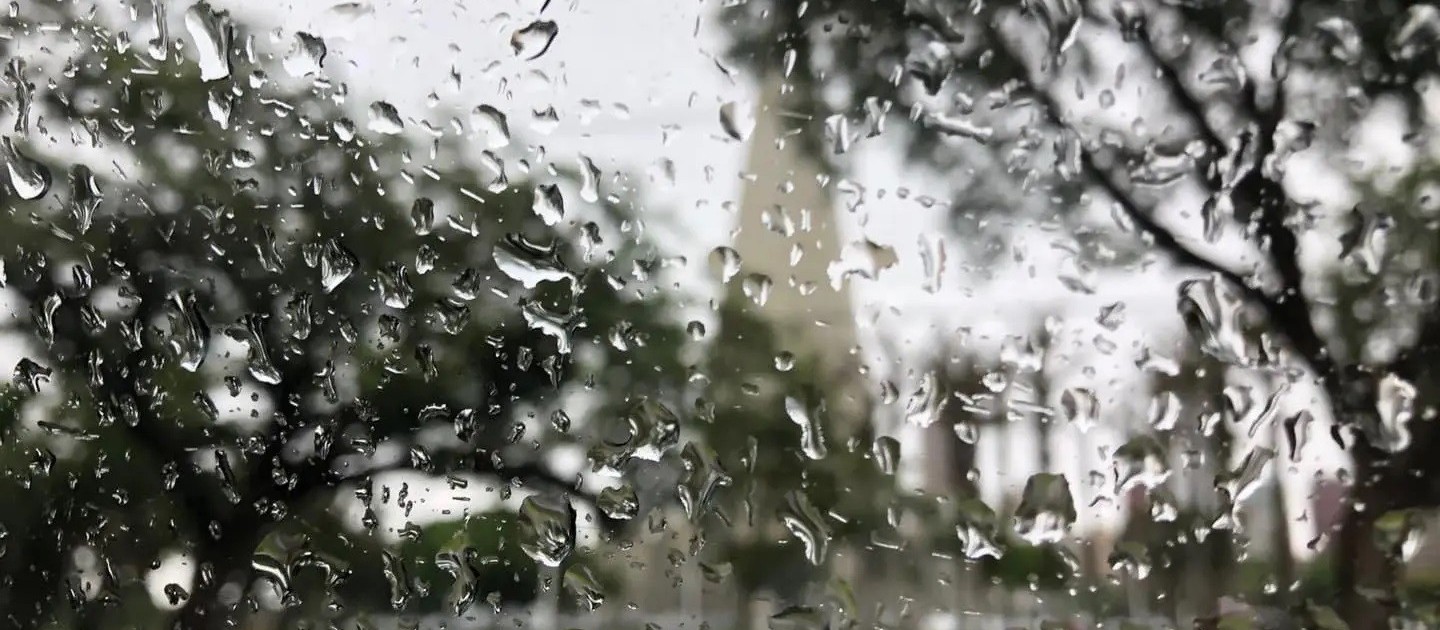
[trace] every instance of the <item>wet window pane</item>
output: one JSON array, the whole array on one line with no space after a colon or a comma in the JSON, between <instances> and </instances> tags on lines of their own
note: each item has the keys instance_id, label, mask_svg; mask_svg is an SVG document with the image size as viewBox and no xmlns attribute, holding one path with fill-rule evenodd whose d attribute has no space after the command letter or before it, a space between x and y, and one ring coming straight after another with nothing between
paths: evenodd
<instances>
[{"instance_id":1,"label":"wet window pane","mask_svg":"<svg viewBox=\"0 0 1440 630\"><path fill-rule=\"evenodd\" d=\"M0 363L14 368L0 395L0 627L29 629L848 628L1424 628L1440 624L1440 547L1430 527L1440 506L1440 146L1440 4L1391 0L816 0L352 2L18 0L0 10Z\"/></svg>"}]
</instances>

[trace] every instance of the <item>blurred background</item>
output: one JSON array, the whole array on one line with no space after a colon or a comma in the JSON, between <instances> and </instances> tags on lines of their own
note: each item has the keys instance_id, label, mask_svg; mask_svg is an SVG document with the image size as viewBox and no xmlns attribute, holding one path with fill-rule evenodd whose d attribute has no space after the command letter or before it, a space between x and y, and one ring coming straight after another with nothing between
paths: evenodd
<instances>
[{"instance_id":1,"label":"blurred background","mask_svg":"<svg viewBox=\"0 0 1440 630\"><path fill-rule=\"evenodd\" d=\"M478 3L21 0L0 16L3 356L14 377L1 391L0 627L29 628L1355 628L1429 627L1437 622L1440 548L1430 529L1440 498L1436 404L1440 383L1440 173L1435 132L1440 6L1391 0L704 0L688 2L517 0Z\"/></svg>"}]
</instances>

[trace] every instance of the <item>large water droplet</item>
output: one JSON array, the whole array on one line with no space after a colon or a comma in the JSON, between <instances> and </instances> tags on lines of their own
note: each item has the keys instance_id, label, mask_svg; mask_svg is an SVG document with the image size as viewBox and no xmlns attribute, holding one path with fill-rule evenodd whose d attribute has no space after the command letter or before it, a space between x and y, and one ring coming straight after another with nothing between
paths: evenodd
<instances>
[{"instance_id":1,"label":"large water droplet","mask_svg":"<svg viewBox=\"0 0 1440 630\"><path fill-rule=\"evenodd\" d=\"M975 123L964 116L935 113L930 113L924 119L925 126L946 135L970 139L983 144L989 142L994 136L995 132L993 128Z\"/></svg>"},{"instance_id":2,"label":"large water droplet","mask_svg":"<svg viewBox=\"0 0 1440 630\"><path fill-rule=\"evenodd\" d=\"M507 118L504 114L494 107L487 104L481 104L473 109L471 113L471 123L474 130L481 134L488 149L498 149L508 146L511 141L511 134Z\"/></svg>"},{"instance_id":3,"label":"large water droplet","mask_svg":"<svg viewBox=\"0 0 1440 630\"><path fill-rule=\"evenodd\" d=\"M957 517L956 533L961 545L964 556L971 561L987 557L999 559L1002 553L996 538L999 527L997 517L993 510L978 498L965 498L956 503Z\"/></svg>"},{"instance_id":4,"label":"large water droplet","mask_svg":"<svg viewBox=\"0 0 1440 630\"><path fill-rule=\"evenodd\" d=\"M878 244L868 239L862 239L846 245L842 250L839 259L828 265L827 272L832 288L839 290L848 278L857 277L869 280L877 279L881 271L890 268L899 261L893 247Z\"/></svg>"},{"instance_id":5,"label":"large water droplet","mask_svg":"<svg viewBox=\"0 0 1440 630\"><path fill-rule=\"evenodd\" d=\"M558 34L558 26L556 22L545 20L537 20L513 33L510 40L512 50L516 56L529 60L537 59L548 51Z\"/></svg>"},{"instance_id":6,"label":"large water droplet","mask_svg":"<svg viewBox=\"0 0 1440 630\"><path fill-rule=\"evenodd\" d=\"M524 498L518 516L520 548L535 561L550 567L559 567L575 549L576 513L567 498L536 495Z\"/></svg>"},{"instance_id":7,"label":"large water droplet","mask_svg":"<svg viewBox=\"0 0 1440 630\"><path fill-rule=\"evenodd\" d=\"M948 395L938 375L934 371L925 373L908 398L905 404L904 415L906 422L922 427L930 426L939 420L947 403Z\"/></svg>"},{"instance_id":8,"label":"large water droplet","mask_svg":"<svg viewBox=\"0 0 1440 630\"><path fill-rule=\"evenodd\" d=\"M803 544L806 559L814 566L822 565L826 557L831 534L820 513L805 493L796 490L787 493L785 506L781 513L781 520L794 538Z\"/></svg>"},{"instance_id":9,"label":"large water droplet","mask_svg":"<svg viewBox=\"0 0 1440 630\"><path fill-rule=\"evenodd\" d=\"M753 115L748 107L735 102L726 102L719 107L719 117L721 128L731 139L742 142L748 139L755 126Z\"/></svg>"},{"instance_id":10,"label":"large water droplet","mask_svg":"<svg viewBox=\"0 0 1440 630\"><path fill-rule=\"evenodd\" d=\"M312 75L318 75L321 71L328 52L328 47L323 39L314 35L304 32L296 32L290 49L283 60L282 65L289 74L294 77L302 77Z\"/></svg>"},{"instance_id":11,"label":"large water droplet","mask_svg":"<svg viewBox=\"0 0 1440 630\"><path fill-rule=\"evenodd\" d=\"M22 200L36 200L45 196L49 191L52 181L50 170L43 164L23 154L14 145L13 139L8 137L0 138L0 152L5 162L10 186Z\"/></svg>"},{"instance_id":12,"label":"large water droplet","mask_svg":"<svg viewBox=\"0 0 1440 630\"><path fill-rule=\"evenodd\" d=\"M1155 488L1164 483L1171 474L1166 453L1164 447L1155 436L1147 434L1134 437L1115 450L1113 457L1114 491L1117 496L1134 487Z\"/></svg>"},{"instance_id":13,"label":"large water droplet","mask_svg":"<svg viewBox=\"0 0 1440 630\"><path fill-rule=\"evenodd\" d=\"M554 245L541 245L528 240L518 234L508 234L494 249L494 260L498 268L506 275L519 282L526 288L534 288L542 282L576 281L575 275L565 268Z\"/></svg>"},{"instance_id":14,"label":"large water droplet","mask_svg":"<svg viewBox=\"0 0 1440 630\"><path fill-rule=\"evenodd\" d=\"M1100 404L1095 394L1088 388L1074 387L1065 389L1060 398L1062 417L1082 432L1087 432L1099 422Z\"/></svg>"},{"instance_id":15,"label":"large water droplet","mask_svg":"<svg viewBox=\"0 0 1440 630\"><path fill-rule=\"evenodd\" d=\"M197 371L205 359L207 353L210 334L208 326L198 308L194 294L189 292L171 295L171 321L172 333L169 343L182 368L191 372Z\"/></svg>"},{"instance_id":16,"label":"large water droplet","mask_svg":"<svg viewBox=\"0 0 1440 630\"><path fill-rule=\"evenodd\" d=\"M792 397L786 397L785 402L786 414L793 423L800 427L801 433L801 448L805 455L812 460L819 460L824 458L827 454L823 431L818 419L818 415L813 413L802 400Z\"/></svg>"},{"instance_id":17,"label":"large water droplet","mask_svg":"<svg viewBox=\"0 0 1440 630\"><path fill-rule=\"evenodd\" d=\"M1025 540L1035 545L1060 542L1076 519L1077 514L1068 481L1064 475L1049 473L1037 473L1029 478L1024 488L1020 504L1017 508L1014 516L1016 533Z\"/></svg>"},{"instance_id":18,"label":"large water droplet","mask_svg":"<svg viewBox=\"0 0 1440 630\"><path fill-rule=\"evenodd\" d=\"M558 185L554 184L539 184L533 190L532 211L548 226L553 226L562 221L565 213L565 207L563 195Z\"/></svg>"},{"instance_id":19,"label":"large water droplet","mask_svg":"<svg viewBox=\"0 0 1440 630\"><path fill-rule=\"evenodd\" d=\"M726 246L718 246L712 250L710 256L711 264L719 270L721 283L728 283L739 273L743 262L739 253L733 248Z\"/></svg>"},{"instance_id":20,"label":"large water droplet","mask_svg":"<svg viewBox=\"0 0 1440 630\"><path fill-rule=\"evenodd\" d=\"M1394 374L1389 374L1380 380L1377 386L1376 403L1376 413L1373 421L1362 422L1362 428L1372 446L1393 453L1402 452L1411 442L1411 436L1408 424L1415 414L1415 405L1418 392L1414 385Z\"/></svg>"},{"instance_id":21,"label":"large water droplet","mask_svg":"<svg viewBox=\"0 0 1440 630\"><path fill-rule=\"evenodd\" d=\"M599 199L599 182L601 174L599 169L591 158L580 154L577 159L581 176L580 195L581 199L589 203L596 203Z\"/></svg>"},{"instance_id":22,"label":"large water droplet","mask_svg":"<svg viewBox=\"0 0 1440 630\"><path fill-rule=\"evenodd\" d=\"M330 239L325 244L320 255L319 265L321 272L322 287L326 293L330 293L353 274L358 265L358 258L337 239Z\"/></svg>"},{"instance_id":23,"label":"large water droplet","mask_svg":"<svg viewBox=\"0 0 1440 630\"><path fill-rule=\"evenodd\" d=\"M369 119L368 128L372 131L385 135L395 135L403 132L405 125L396 107L385 101L373 101L369 108Z\"/></svg>"},{"instance_id":24,"label":"large water droplet","mask_svg":"<svg viewBox=\"0 0 1440 630\"><path fill-rule=\"evenodd\" d=\"M639 502L635 490L627 484L618 486L605 488L599 494L596 501L597 506L607 517L617 520L630 520L639 514Z\"/></svg>"},{"instance_id":25,"label":"large water droplet","mask_svg":"<svg viewBox=\"0 0 1440 630\"><path fill-rule=\"evenodd\" d=\"M202 1L191 6L186 12L184 18L185 26L193 41L198 58L202 81L214 81L229 77L231 73L230 51L232 46L233 30L228 13L215 10L207 3Z\"/></svg>"}]
</instances>

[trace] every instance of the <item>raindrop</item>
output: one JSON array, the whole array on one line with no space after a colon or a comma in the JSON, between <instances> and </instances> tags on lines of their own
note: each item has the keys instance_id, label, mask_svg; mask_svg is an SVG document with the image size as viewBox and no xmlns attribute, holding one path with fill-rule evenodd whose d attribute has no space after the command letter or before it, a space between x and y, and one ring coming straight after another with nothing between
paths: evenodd
<instances>
[{"instance_id":1,"label":"raindrop","mask_svg":"<svg viewBox=\"0 0 1440 630\"><path fill-rule=\"evenodd\" d=\"M905 404L904 416L907 423L922 427L929 427L940 419L947 402L947 395L939 378L934 372L926 372L910 395Z\"/></svg>"},{"instance_id":2,"label":"raindrop","mask_svg":"<svg viewBox=\"0 0 1440 630\"><path fill-rule=\"evenodd\" d=\"M575 563L565 570L563 580L565 586L575 598L578 604L586 611L594 611L604 603L605 595L600 581L593 573L589 566Z\"/></svg>"},{"instance_id":3,"label":"raindrop","mask_svg":"<svg viewBox=\"0 0 1440 630\"><path fill-rule=\"evenodd\" d=\"M768 275L757 273L753 273L747 275L742 282L742 291L755 305L763 307L768 301L771 290L773 286L773 281Z\"/></svg>"},{"instance_id":4,"label":"raindrop","mask_svg":"<svg viewBox=\"0 0 1440 630\"><path fill-rule=\"evenodd\" d=\"M1264 472L1276 454L1273 450L1263 447L1256 447L1247 453L1235 469L1216 475L1215 487L1221 491L1228 504L1233 508L1238 506L1262 486L1267 477Z\"/></svg>"},{"instance_id":5,"label":"raindrop","mask_svg":"<svg viewBox=\"0 0 1440 630\"><path fill-rule=\"evenodd\" d=\"M805 556L812 565L819 566L825 562L831 532L822 519L819 511L804 492L795 490L787 493L785 506L781 514L781 520L794 538L801 542L805 550Z\"/></svg>"},{"instance_id":6,"label":"raindrop","mask_svg":"<svg viewBox=\"0 0 1440 630\"><path fill-rule=\"evenodd\" d=\"M748 107L735 102L726 102L719 107L719 118L721 127L727 136L734 140L743 142L748 139L755 126L754 118Z\"/></svg>"},{"instance_id":7,"label":"raindrop","mask_svg":"<svg viewBox=\"0 0 1440 630\"><path fill-rule=\"evenodd\" d=\"M509 234L494 248L494 259L497 267L507 276L519 282L527 289L532 289L544 282L576 281L575 275L565 268L554 245L539 245L517 234Z\"/></svg>"},{"instance_id":8,"label":"raindrop","mask_svg":"<svg viewBox=\"0 0 1440 630\"><path fill-rule=\"evenodd\" d=\"M718 246L711 251L710 258L712 265L718 268L720 272L720 279L722 283L728 283L740 272L743 262L739 253L733 248L726 246Z\"/></svg>"},{"instance_id":9,"label":"raindrop","mask_svg":"<svg viewBox=\"0 0 1440 630\"><path fill-rule=\"evenodd\" d=\"M540 184L535 187L533 192L532 211L538 217L548 226L553 226L562 221L565 213L564 200L562 193L558 185L554 184Z\"/></svg>"},{"instance_id":10,"label":"raindrop","mask_svg":"<svg viewBox=\"0 0 1440 630\"><path fill-rule=\"evenodd\" d=\"M320 259L319 263L322 277L322 286L326 294L330 293L354 273L358 265L358 258L337 239L330 239L325 244L320 254Z\"/></svg>"},{"instance_id":11,"label":"raindrop","mask_svg":"<svg viewBox=\"0 0 1440 630\"><path fill-rule=\"evenodd\" d=\"M1086 388L1075 387L1066 389L1062 394L1060 399L1062 416L1066 421L1079 429L1082 433L1087 431L1098 423L1099 418L1100 404L1095 394L1090 390Z\"/></svg>"},{"instance_id":12,"label":"raindrop","mask_svg":"<svg viewBox=\"0 0 1440 630\"><path fill-rule=\"evenodd\" d=\"M848 278L857 277L869 280L878 279L880 272L893 266L899 261L893 247L878 244L868 239L863 239L851 243L842 249L839 259L831 263L826 270L832 287L838 291Z\"/></svg>"},{"instance_id":13,"label":"raindrop","mask_svg":"<svg viewBox=\"0 0 1440 630\"><path fill-rule=\"evenodd\" d=\"M580 195L581 199L589 203L596 203L599 199L599 182L601 174L599 169L591 158L580 154L577 159L581 176Z\"/></svg>"},{"instance_id":14,"label":"raindrop","mask_svg":"<svg viewBox=\"0 0 1440 630\"><path fill-rule=\"evenodd\" d=\"M877 438L872 446L872 456L882 473L889 475L895 474L899 464L901 449L899 441L889 436L882 436Z\"/></svg>"},{"instance_id":15,"label":"raindrop","mask_svg":"<svg viewBox=\"0 0 1440 630\"><path fill-rule=\"evenodd\" d=\"M994 137L994 128L977 124L962 116L934 113L930 113L924 119L925 126L946 135L970 139L984 144L988 142Z\"/></svg>"},{"instance_id":16,"label":"raindrop","mask_svg":"<svg viewBox=\"0 0 1440 630\"><path fill-rule=\"evenodd\" d=\"M996 539L999 525L995 512L981 500L976 498L965 498L956 503L957 516L956 533L961 545L962 552L966 559L974 561L988 557L998 559L1003 555Z\"/></svg>"},{"instance_id":17,"label":"raindrop","mask_svg":"<svg viewBox=\"0 0 1440 630\"><path fill-rule=\"evenodd\" d=\"M199 310L193 293L185 292L171 295L171 318L172 334L169 343L182 368L191 372L197 371L206 357L210 334L208 326Z\"/></svg>"},{"instance_id":18,"label":"raindrop","mask_svg":"<svg viewBox=\"0 0 1440 630\"><path fill-rule=\"evenodd\" d=\"M24 200L36 200L46 196L53 180L49 168L40 162L23 154L14 145L13 139L7 136L0 139L0 151L3 155L10 184L17 196Z\"/></svg>"},{"instance_id":19,"label":"raindrop","mask_svg":"<svg viewBox=\"0 0 1440 630\"><path fill-rule=\"evenodd\" d=\"M385 135L394 135L399 134L403 131L405 126L397 109L391 104L385 101L373 101L369 108L369 118L368 128L372 131Z\"/></svg>"},{"instance_id":20,"label":"raindrop","mask_svg":"<svg viewBox=\"0 0 1440 630\"><path fill-rule=\"evenodd\" d=\"M1021 501L1014 514L1016 534L1028 542L1035 545L1060 542L1077 517L1076 510L1067 479L1064 475L1049 473L1038 473L1029 477L1022 494Z\"/></svg>"},{"instance_id":21,"label":"raindrop","mask_svg":"<svg viewBox=\"0 0 1440 630\"><path fill-rule=\"evenodd\" d=\"M511 134L506 116L495 107L483 103L471 111L471 126L482 135L488 149L498 149L508 146L511 141Z\"/></svg>"},{"instance_id":22,"label":"raindrop","mask_svg":"<svg viewBox=\"0 0 1440 630\"><path fill-rule=\"evenodd\" d=\"M272 385L280 384L282 378L280 372L271 359L269 350L265 338L263 317L259 314L249 313L242 317L242 326L232 328L227 332L232 338L247 344L248 348L247 356L248 370L252 377L260 382Z\"/></svg>"},{"instance_id":23,"label":"raindrop","mask_svg":"<svg viewBox=\"0 0 1440 630\"><path fill-rule=\"evenodd\" d=\"M801 449L810 460L820 460L825 458L827 454L823 431L816 413L812 413L805 403L794 397L786 397L785 402L786 414L792 422L800 427L801 433Z\"/></svg>"},{"instance_id":24,"label":"raindrop","mask_svg":"<svg viewBox=\"0 0 1440 630\"><path fill-rule=\"evenodd\" d=\"M1171 474L1163 445L1151 434L1136 436L1115 450L1113 457L1113 467L1115 487L1114 492L1118 496L1133 487L1155 488L1164 483Z\"/></svg>"},{"instance_id":25,"label":"raindrop","mask_svg":"<svg viewBox=\"0 0 1440 630\"><path fill-rule=\"evenodd\" d=\"M575 545L576 513L567 498L533 495L524 499L520 508L518 517L520 546L524 553L537 562L549 567L559 567L572 552Z\"/></svg>"},{"instance_id":26,"label":"raindrop","mask_svg":"<svg viewBox=\"0 0 1440 630\"><path fill-rule=\"evenodd\" d=\"M639 502L635 490L628 485L603 488L596 500L596 505L607 517L617 520L630 520L637 516L639 511Z\"/></svg>"},{"instance_id":27,"label":"raindrop","mask_svg":"<svg viewBox=\"0 0 1440 630\"><path fill-rule=\"evenodd\" d=\"M1411 442L1411 436L1408 424L1415 414L1415 405L1418 392L1414 385L1394 374L1388 374L1378 382L1376 400L1376 414L1362 425L1372 446L1391 453L1402 452Z\"/></svg>"},{"instance_id":28,"label":"raindrop","mask_svg":"<svg viewBox=\"0 0 1440 630\"><path fill-rule=\"evenodd\" d=\"M546 20L537 20L514 32L510 39L510 45L514 54L527 60L537 59L548 51L558 34L558 26L555 22Z\"/></svg>"},{"instance_id":29,"label":"raindrop","mask_svg":"<svg viewBox=\"0 0 1440 630\"><path fill-rule=\"evenodd\" d=\"M53 369L40 365L27 357L20 359L14 369L12 382L28 394L37 394L41 383L48 382L53 373Z\"/></svg>"},{"instance_id":30,"label":"raindrop","mask_svg":"<svg viewBox=\"0 0 1440 630\"><path fill-rule=\"evenodd\" d=\"M231 73L230 51L232 46L233 29L227 12L217 11L204 1L191 6L186 12L184 18L185 26L193 41L197 52L202 81L208 82L228 78Z\"/></svg>"},{"instance_id":31,"label":"raindrop","mask_svg":"<svg viewBox=\"0 0 1440 630\"><path fill-rule=\"evenodd\" d=\"M392 262L383 266L378 273L378 282L383 304L391 308L402 309L409 307L414 295L414 289L409 276L409 272L404 264Z\"/></svg>"},{"instance_id":32,"label":"raindrop","mask_svg":"<svg viewBox=\"0 0 1440 630\"><path fill-rule=\"evenodd\" d=\"M302 77L312 75L318 75L321 71L328 52L327 46L323 38L304 32L296 32L291 48L282 62L284 68L292 77Z\"/></svg>"}]
</instances>

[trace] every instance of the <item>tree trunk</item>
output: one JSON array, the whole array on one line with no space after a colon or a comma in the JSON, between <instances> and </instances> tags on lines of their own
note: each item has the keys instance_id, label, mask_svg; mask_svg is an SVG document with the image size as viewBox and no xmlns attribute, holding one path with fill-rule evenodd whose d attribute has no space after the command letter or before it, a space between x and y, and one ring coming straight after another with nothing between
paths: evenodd
<instances>
[{"instance_id":1,"label":"tree trunk","mask_svg":"<svg viewBox=\"0 0 1440 630\"><path fill-rule=\"evenodd\" d=\"M1280 608L1289 608L1291 589L1296 577L1294 558L1291 550L1290 523L1286 515L1285 491L1283 487L1285 459L1283 455L1272 463L1271 511L1275 519L1272 529L1271 547L1277 588L1275 605Z\"/></svg>"},{"instance_id":2,"label":"tree trunk","mask_svg":"<svg viewBox=\"0 0 1440 630\"><path fill-rule=\"evenodd\" d=\"M1389 619L1395 611L1395 590L1399 569L1393 550L1381 547L1376 537L1376 522L1393 500L1380 467L1376 466L1377 452L1362 442L1353 449L1355 481L1348 504L1343 513L1332 559L1338 592L1337 597L1339 612L1353 630L1379 630L1389 627Z\"/></svg>"}]
</instances>

